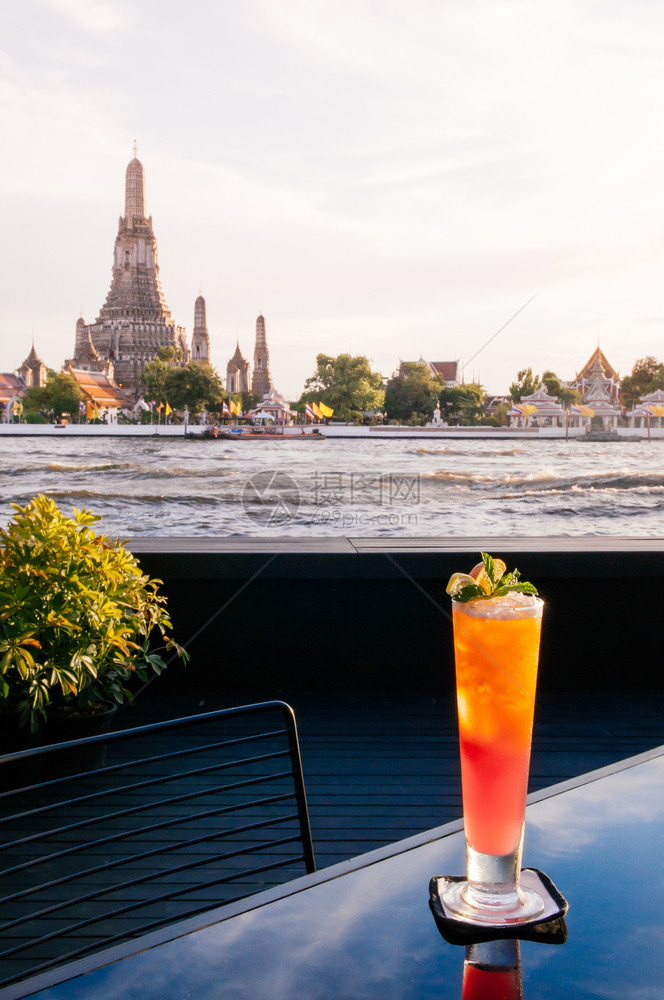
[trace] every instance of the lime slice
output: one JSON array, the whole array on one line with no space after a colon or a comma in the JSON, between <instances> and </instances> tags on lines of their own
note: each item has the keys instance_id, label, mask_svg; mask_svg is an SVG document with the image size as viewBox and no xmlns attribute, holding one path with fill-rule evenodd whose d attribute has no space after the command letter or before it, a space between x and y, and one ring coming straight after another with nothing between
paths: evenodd
<instances>
[{"instance_id":1,"label":"lime slice","mask_svg":"<svg viewBox=\"0 0 664 1000\"><path fill-rule=\"evenodd\" d=\"M500 559L494 559L494 578L496 583L502 578L506 571L506 565L504 561Z\"/></svg>"},{"instance_id":2,"label":"lime slice","mask_svg":"<svg viewBox=\"0 0 664 1000\"><path fill-rule=\"evenodd\" d=\"M476 564L469 573L455 573L451 576L447 585L446 591L455 601L464 602L503 596L509 592L514 591L531 594L537 594L537 590L532 584L521 581L518 569L506 575L506 563L500 559L492 559L487 553L482 553L482 562Z\"/></svg>"},{"instance_id":3,"label":"lime slice","mask_svg":"<svg viewBox=\"0 0 664 1000\"><path fill-rule=\"evenodd\" d=\"M480 586L487 596L491 595L495 586L503 576L506 570L506 564L500 559L493 560L494 574L494 580L493 584L487 573L483 562L476 564L470 572L470 575L476 583Z\"/></svg>"},{"instance_id":4,"label":"lime slice","mask_svg":"<svg viewBox=\"0 0 664 1000\"><path fill-rule=\"evenodd\" d=\"M473 577L468 574L458 572L451 575L446 588L446 594L453 596L459 592L464 587L470 585L476 585L477 581Z\"/></svg>"},{"instance_id":5,"label":"lime slice","mask_svg":"<svg viewBox=\"0 0 664 1000\"><path fill-rule=\"evenodd\" d=\"M493 588L483 563L479 563L470 571L470 576L474 583L480 586L486 595L491 595Z\"/></svg>"}]
</instances>

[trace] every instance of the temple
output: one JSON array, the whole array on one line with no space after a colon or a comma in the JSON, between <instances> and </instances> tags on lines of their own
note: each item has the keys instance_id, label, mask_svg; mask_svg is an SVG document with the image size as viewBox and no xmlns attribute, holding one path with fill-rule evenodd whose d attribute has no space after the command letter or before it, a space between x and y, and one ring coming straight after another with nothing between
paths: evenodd
<instances>
[{"instance_id":1,"label":"temple","mask_svg":"<svg viewBox=\"0 0 664 1000\"><path fill-rule=\"evenodd\" d=\"M570 384L572 388L576 389L581 393L584 403L601 398L606 399L619 408L620 394L620 377L610 364L606 357L598 346L585 365Z\"/></svg>"},{"instance_id":2,"label":"temple","mask_svg":"<svg viewBox=\"0 0 664 1000\"><path fill-rule=\"evenodd\" d=\"M230 394L246 392L250 391L250 367L249 363L242 355L238 341L234 355L229 361L227 365L226 380L226 386L227 390Z\"/></svg>"},{"instance_id":3,"label":"temple","mask_svg":"<svg viewBox=\"0 0 664 1000\"><path fill-rule=\"evenodd\" d=\"M134 156L127 167L125 190L125 214L120 217L115 246L110 290L95 322L88 325L82 318L77 322L74 357L65 361L64 368L103 372L114 379L130 398L140 396L141 373L145 364L154 358L161 347L173 347L182 363L189 360L190 352L186 342L184 328L175 326L165 302L160 283L156 241L151 218L145 214L145 179L142 163Z\"/></svg>"},{"instance_id":4,"label":"temple","mask_svg":"<svg viewBox=\"0 0 664 1000\"><path fill-rule=\"evenodd\" d=\"M21 365L17 370L17 374L22 378L28 388L45 386L47 381L47 368L45 364L37 354L33 340L32 346L28 355Z\"/></svg>"},{"instance_id":5,"label":"temple","mask_svg":"<svg viewBox=\"0 0 664 1000\"><path fill-rule=\"evenodd\" d=\"M620 378L598 346L585 365L569 385L581 394L581 405L573 405L566 411L557 398L548 394L542 385L531 395L522 396L519 403L515 403L509 413L510 427L583 427L612 432L619 426L621 419L620 390Z\"/></svg>"},{"instance_id":6,"label":"temple","mask_svg":"<svg viewBox=\"0 0 664 1000\"><path fill-rule=\"evenodd\" d=\"M15 373L4 373L0 372L0 423L10 423L20 407L20 400L27 390L27 386L23 378Z\"/></svg>"}]
</instances>

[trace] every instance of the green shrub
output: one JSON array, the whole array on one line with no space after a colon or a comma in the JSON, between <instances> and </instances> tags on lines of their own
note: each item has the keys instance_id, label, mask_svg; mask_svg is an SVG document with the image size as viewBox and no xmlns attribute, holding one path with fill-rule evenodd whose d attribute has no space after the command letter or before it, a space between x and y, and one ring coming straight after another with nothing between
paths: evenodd
<instances>
[{"instance_id":1,"label":"green shrub","mask_svg":"<svg viewBox=\"0 0 664 1000\"><path fill-rule=\"evenodd\" d=\"M69 706L88 711L102 700L120 703L132 695L127 685L135 677L145 682L150 672L158 674L167 666L161 654L169 651L187 660L189 655L168 635L172 624L165 607L167 599L158 592L161 581L143 575L136 559L121 543L91 529L90 525L101 519L88 511L74 509L72 518L65 517L53 500L41 494L24 507L12 503L16 513L6 529L0 529L0 711L18 713L20 725L29 725L34 733L47 721L50 712ZM155 631L162 643L155 649L150 639Z\"/></svg>"}]
</instances>

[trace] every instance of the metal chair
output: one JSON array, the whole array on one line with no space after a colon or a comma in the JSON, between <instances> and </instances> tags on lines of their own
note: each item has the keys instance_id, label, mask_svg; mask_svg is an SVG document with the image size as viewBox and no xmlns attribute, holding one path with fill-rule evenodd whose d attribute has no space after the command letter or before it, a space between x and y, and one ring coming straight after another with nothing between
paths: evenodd
<instances>
[{"instance_id":1,"label":"metal chair","mask_svg":"<svg viewBox=\"0 0 664 1000\"><path fill-rule=\"evenodd\" d=\"M63 963L315 870L314 856L295 719L292 709L283 702L266 702L131 729L0 757L0 777L5 789L16 782L17 768L28 769L28 777L0 796L0 987Z\"/></svg>"}]
</instances>

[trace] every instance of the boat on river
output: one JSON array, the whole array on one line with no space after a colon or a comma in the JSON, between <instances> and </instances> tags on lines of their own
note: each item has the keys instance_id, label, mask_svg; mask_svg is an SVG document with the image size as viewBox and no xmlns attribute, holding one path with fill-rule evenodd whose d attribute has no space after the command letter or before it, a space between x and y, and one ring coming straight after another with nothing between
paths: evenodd
<instances>
[{"instance_id":1,"label":"boat on river","mask_svg":"<svg viewBox=\"0 0 664 1000\"><path fill-rule=\"evenodd\" d=\"M197 434L196 438L234 440L289 440L293 441L314 440L322 440L317 427L307 431L302 428L297 432L285 433L284 429L270 430L255 426L251 427L221 428L215 426L209 428L201 434Z\"/></svg>"}]
</instances>

